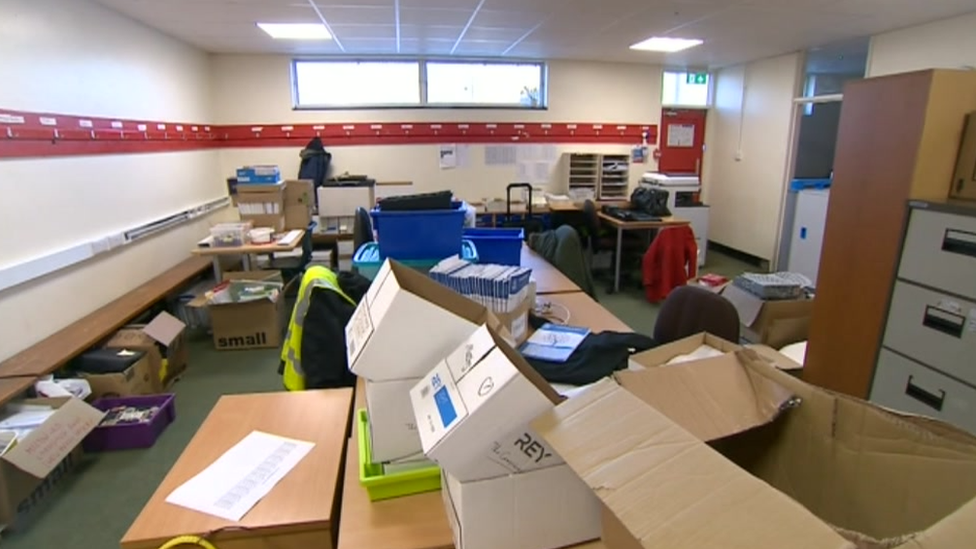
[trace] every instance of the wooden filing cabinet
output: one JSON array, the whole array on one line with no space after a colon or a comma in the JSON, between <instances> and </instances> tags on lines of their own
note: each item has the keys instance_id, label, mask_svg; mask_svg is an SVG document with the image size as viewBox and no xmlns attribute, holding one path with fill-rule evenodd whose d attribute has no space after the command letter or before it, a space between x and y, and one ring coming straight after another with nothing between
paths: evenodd
<instances>
[{"instance_id":1,"label":"wooden filing cabinet","mask_svg":"<svg viewBox=\"0 0 976 549\"><path fill-rule=\"evenodd\" d=\"M870 393L900 252L905 220L905 205L908 200L940 201L949 198L967 114L976 110L976 71L931 70L866 79L845 85L832 184L817 283L817 293L810 325L808 349L803 373L804 381L864 399Z\"/></svg>"},{"instance_id":2,"label":"wooden filing cabinet","mask_svg":"<svg viewBox=\"0 0 976 549\"><path fill-rule=\"evenodd\" d=\"M962 138L952 189L952 196L956 198L969 199L976 199L976 112L972 112L967 116L963 139Z\"/></svg>"},{"instance_id":3,"label":"wooden filing cabinet","mask_svg":"<svg viewBox=\"0 0 976 549\"><path fill-rule=\"evenodd\" d=\"M896 280L893 286L884 334L870 394L871 400L887 407L937 418L976 433L976 204L913 202L910 207Z\"/></svg>"}]
</instances>

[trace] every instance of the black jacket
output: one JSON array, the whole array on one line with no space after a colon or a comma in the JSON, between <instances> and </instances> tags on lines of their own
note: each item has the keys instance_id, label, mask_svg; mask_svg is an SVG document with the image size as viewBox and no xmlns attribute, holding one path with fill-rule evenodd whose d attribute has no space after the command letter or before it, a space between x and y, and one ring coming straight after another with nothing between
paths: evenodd
<instances>
[{"instance_id":1,"label":"black jacket","mask_svg":"<svg viewBox=\"0 0 976 549\"><path fill-rule=\"evenodd\" d=\"M301 355L301 365L304 372L306 389L317 389L355 386L356 376L349 371L346 353L345 327L355 310L354 306L336 292L323 288L313 289L308 311L302 326ZM364 295L370 284L369 280L357 274L342 272L338 274L340 288L351 298L358 303Z\"/></svg>"},{"instance_id":2,"label":"black jacket","mask_svg":"<svg viewBox=\"0 0 976 549\"><path fill-rule=\"evenodd\" d=\"M314 137L300 153L301 161L298 178L312 181L315 189L322 186L327 178L330 168L332 155L325 150L320 138Z\"/></svg>"}]
</instances>

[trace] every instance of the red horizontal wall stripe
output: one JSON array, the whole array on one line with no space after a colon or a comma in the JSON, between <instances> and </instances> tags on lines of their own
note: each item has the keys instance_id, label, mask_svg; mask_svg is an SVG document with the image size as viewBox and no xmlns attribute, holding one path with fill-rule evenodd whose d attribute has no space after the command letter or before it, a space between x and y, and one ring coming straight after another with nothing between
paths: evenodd
<instances>
[{"instance_id":1,"label":"red horizontal wall stripe","mask_svg":"<svg viewBox=\"0 0 976 549\"><path fill-rule=\"evenodd\" d=\"M328 147L455 143L512 143L635 144L641 142L642 136L647 131L649 144L657 142L657 126L648 124L433 122L335 123L236 125L213 126L200 124L106 118L16 111L0 109L0 158L140 153L245 147L300 147L318 135Z\"/></svg>"}]
</instances>

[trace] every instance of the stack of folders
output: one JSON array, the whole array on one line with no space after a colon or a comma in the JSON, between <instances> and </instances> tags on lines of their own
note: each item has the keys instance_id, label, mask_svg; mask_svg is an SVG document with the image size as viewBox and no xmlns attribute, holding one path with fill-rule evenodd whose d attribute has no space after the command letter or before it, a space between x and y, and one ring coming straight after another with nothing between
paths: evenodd
<instances>
[{"instance_id":1,"label":"stack of folders","mask_svg":"<svg viewBox=\"0 0 976 549\"><path fill-rule=\"evenodd\" d=\"M485 264L473 264L456 256L440 261L429 273L431 278L495 312L510 312L518 308L528 296L531 268L514 266Z\"/></svg>"}]
</instances>

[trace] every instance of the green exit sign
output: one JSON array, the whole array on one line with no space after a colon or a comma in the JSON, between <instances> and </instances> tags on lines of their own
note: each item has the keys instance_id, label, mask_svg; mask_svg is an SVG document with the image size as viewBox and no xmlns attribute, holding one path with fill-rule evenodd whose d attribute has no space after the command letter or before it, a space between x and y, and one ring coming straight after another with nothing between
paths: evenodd
<instances>
[{"instance_id":1,"label":"green exit sign","mask_svg":"<svg viewBox=\"0 0 976 549\"><path fill-rule=\"evenodd\" d=\"M707 73L687 73L686 78L686 83L689 84L705 85L708 81L708 77Z\"/></svg>"}]
</instances>

